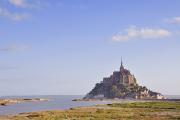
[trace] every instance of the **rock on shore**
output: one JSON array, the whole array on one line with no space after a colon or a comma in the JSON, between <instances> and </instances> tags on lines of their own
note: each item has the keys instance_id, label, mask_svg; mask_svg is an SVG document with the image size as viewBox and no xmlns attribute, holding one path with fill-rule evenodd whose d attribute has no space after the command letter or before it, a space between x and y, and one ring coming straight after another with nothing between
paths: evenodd
<instances>
[{"instance_id":1,"label":"rock on shore","mask_svg":"<svg viewBox=\"0 0 180 120\"><path fill-rule=\"evenodd\" d=\"M4 106L12 104L15 104L23 102L33 102L44 101L48 101L48 99L34 98L11 98L13 99L9 98L7 99L0 99L0 106Z\"/></svg>"}]
</instances>

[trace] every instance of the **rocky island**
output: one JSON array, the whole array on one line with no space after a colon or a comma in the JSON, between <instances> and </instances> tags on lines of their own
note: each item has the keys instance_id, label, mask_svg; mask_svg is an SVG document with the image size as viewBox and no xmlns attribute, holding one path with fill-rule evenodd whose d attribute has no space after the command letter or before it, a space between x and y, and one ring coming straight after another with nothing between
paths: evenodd
<instances>
[{"instance_id":1,"label":"rocky island","mask_svg":"<svg viewBox=\"0 0 180 120\"><path fill-rule=\"evenodd\" d=\"M114 98L123 99L165 99L165 97L160 93L149 90L147 87L138 85L137 81L134 75L131 74L130 71L124 68L122 60L121 61L120 71L114 71L112 75L109 77L103 78L103 82L102 80L101 82L96 84L95 87L82 99L84 100L105 99L116 99Z\"/></svg>"}]
</instances>

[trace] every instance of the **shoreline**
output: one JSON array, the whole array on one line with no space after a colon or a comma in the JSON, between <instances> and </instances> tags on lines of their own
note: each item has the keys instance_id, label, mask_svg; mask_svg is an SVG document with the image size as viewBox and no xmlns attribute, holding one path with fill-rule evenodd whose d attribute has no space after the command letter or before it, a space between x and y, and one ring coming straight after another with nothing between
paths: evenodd
<instances>
[{"instance_id":1,"label":"shoreline","mask_svg":"<svg viewBox=\"0 0 180 120\"><path fill-rule=\"evenodd\" d=\"M172 113L170 112L174 113L172 115L174 117L180 118L180 99L176 100L172 99L171 100L167 99L169 100L145 100L136 101L131 100L130 102L125 100L126 101L117 102L113 102L109 104L99 105L89 106L79 107L75 107L65 110L48 110L42 111L28 112L22 113L15 115L0 115L0 120L6 120L6 119L10 120L14 120L14 119L18 120L22 120L25 118L29 118L29 120L33 120L37 118L41 118L43 120L43 117L48 118L50 118L56 116L55 118L57 117L65 119L68 116L73 118L78 116L84 118L85 114L88 117L90 113L90 116L99 116L101 113L103 118L114 114L114 111L117 115L120 111L124 112L123 111L127 112L126 114L133 111L135 114L132 115L136 117L136 114L140 114L140 115L145 111L143 114L143 118L144 117L146 113L150 118L152 114L152 113L157 115L152 117L158 117L159 116L163 118L167 113L165 112ZM118 116L121 116L126 117L125 113L122 113ZM167 117L171 117L171 115L167 115L169 116ZM158 110L158 115L157 113ZM83 113L84 111L84 115ZM149 113L150 111L150 115Z\"/></svg>"},{"instance_id":2,"label":"shoreline","mask_svg":"<svg viewBox=\"0 0 180 120\"><path fill-rule=\"evenodd\" d=\"M164 99L120 99L116 98L114 99L74 99L71 101L77 101L75 102L82 101L105 101L116 102L121 101L119 102L124 101L180 101L180 99L168 99L170 98Z\"/></svg>"},{"instance_id":3,"label":"shoreline","mask_svg":"<svg viewBox=\"0 0 180 120\"><path fill-rule=\"evenodd\" d=\"M5 106L15 104L26 102L40 102L49 101L49 99L39 98L10 98L6 99L0 99L0 106Z\"/></svg>"},{"instance_id":4,"label":"shoreline","mask_svg":"<svg viewBox=\"0 0 180 120\"><path fill-rule=\"evenodd\" d=\"M74 99L71 101L78 102L82 101L85 102L98 102L96 101L105 102L112 102L110 103L100 104L89 106L79 106L66 109L57 109L57 111L61 111L73 109L87 107L92 107L111 104L121 103L119 104L124 103L128 103L143 102L180 102L180 99L87 99L89 100L85 99L87 100L81 99ZM33 99L25 98L22 99L18 98L15 98L11 99L3 99L4 100L10 100L13 102L9 102L9 103L5 105L1 105L1 100L2 100L1 98L0 101L0 106L5 106L15 104L26 102L42 102L49 101L49 99L39 98L31 98ZM16 114L12 114L6 115L5 116L13 115L25 114L27 113L40 112L51 111L55 111L53 110L48 110L42 111L44 110L40 111L42 110L38 111L26 112L24 112ZM1 116L3 116L5 115L0 115Z\"/></svg>"}]
</instances>

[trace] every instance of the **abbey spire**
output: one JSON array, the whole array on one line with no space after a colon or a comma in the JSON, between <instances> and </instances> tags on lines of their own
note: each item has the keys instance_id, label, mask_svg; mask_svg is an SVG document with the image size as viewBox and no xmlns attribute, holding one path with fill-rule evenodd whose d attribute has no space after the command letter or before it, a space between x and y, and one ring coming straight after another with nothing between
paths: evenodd
<instances>
[{"instance_id":1,"label":"abbey spire","mask_svg":"<svg viewBox=\"0 0 180 120\"><path fill-rule=\"evenodd\" d=\"M120 71L124 70L124 68L122 59L121 57L121 62Z\"/></svg>"}]
</instances>

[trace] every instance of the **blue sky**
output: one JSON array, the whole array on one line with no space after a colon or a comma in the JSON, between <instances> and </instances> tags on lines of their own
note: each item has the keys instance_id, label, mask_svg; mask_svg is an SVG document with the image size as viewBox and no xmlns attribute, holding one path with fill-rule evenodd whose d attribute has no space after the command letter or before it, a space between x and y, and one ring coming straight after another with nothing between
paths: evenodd
<instances>
[{"instance_id":1,"label":"blue sky","mask_svg":"<svg viewBox=\"0 0 180 120\"><path fill-rule=\"evenodd\" d=\"M180 0L153 0L149 1L141 0L0 0L0 95L23 95L46 94L85 94L91 90L97 82L101 81L103 77L107 77L115 70L119 70L121 57L123 57L124 66L129 69L136 77L140 85L144 85L153 90L166 94L180 94L180 79L179 75L180 67L180 40L179 42L180 34Z\"/></svg>"}]
</instances>

